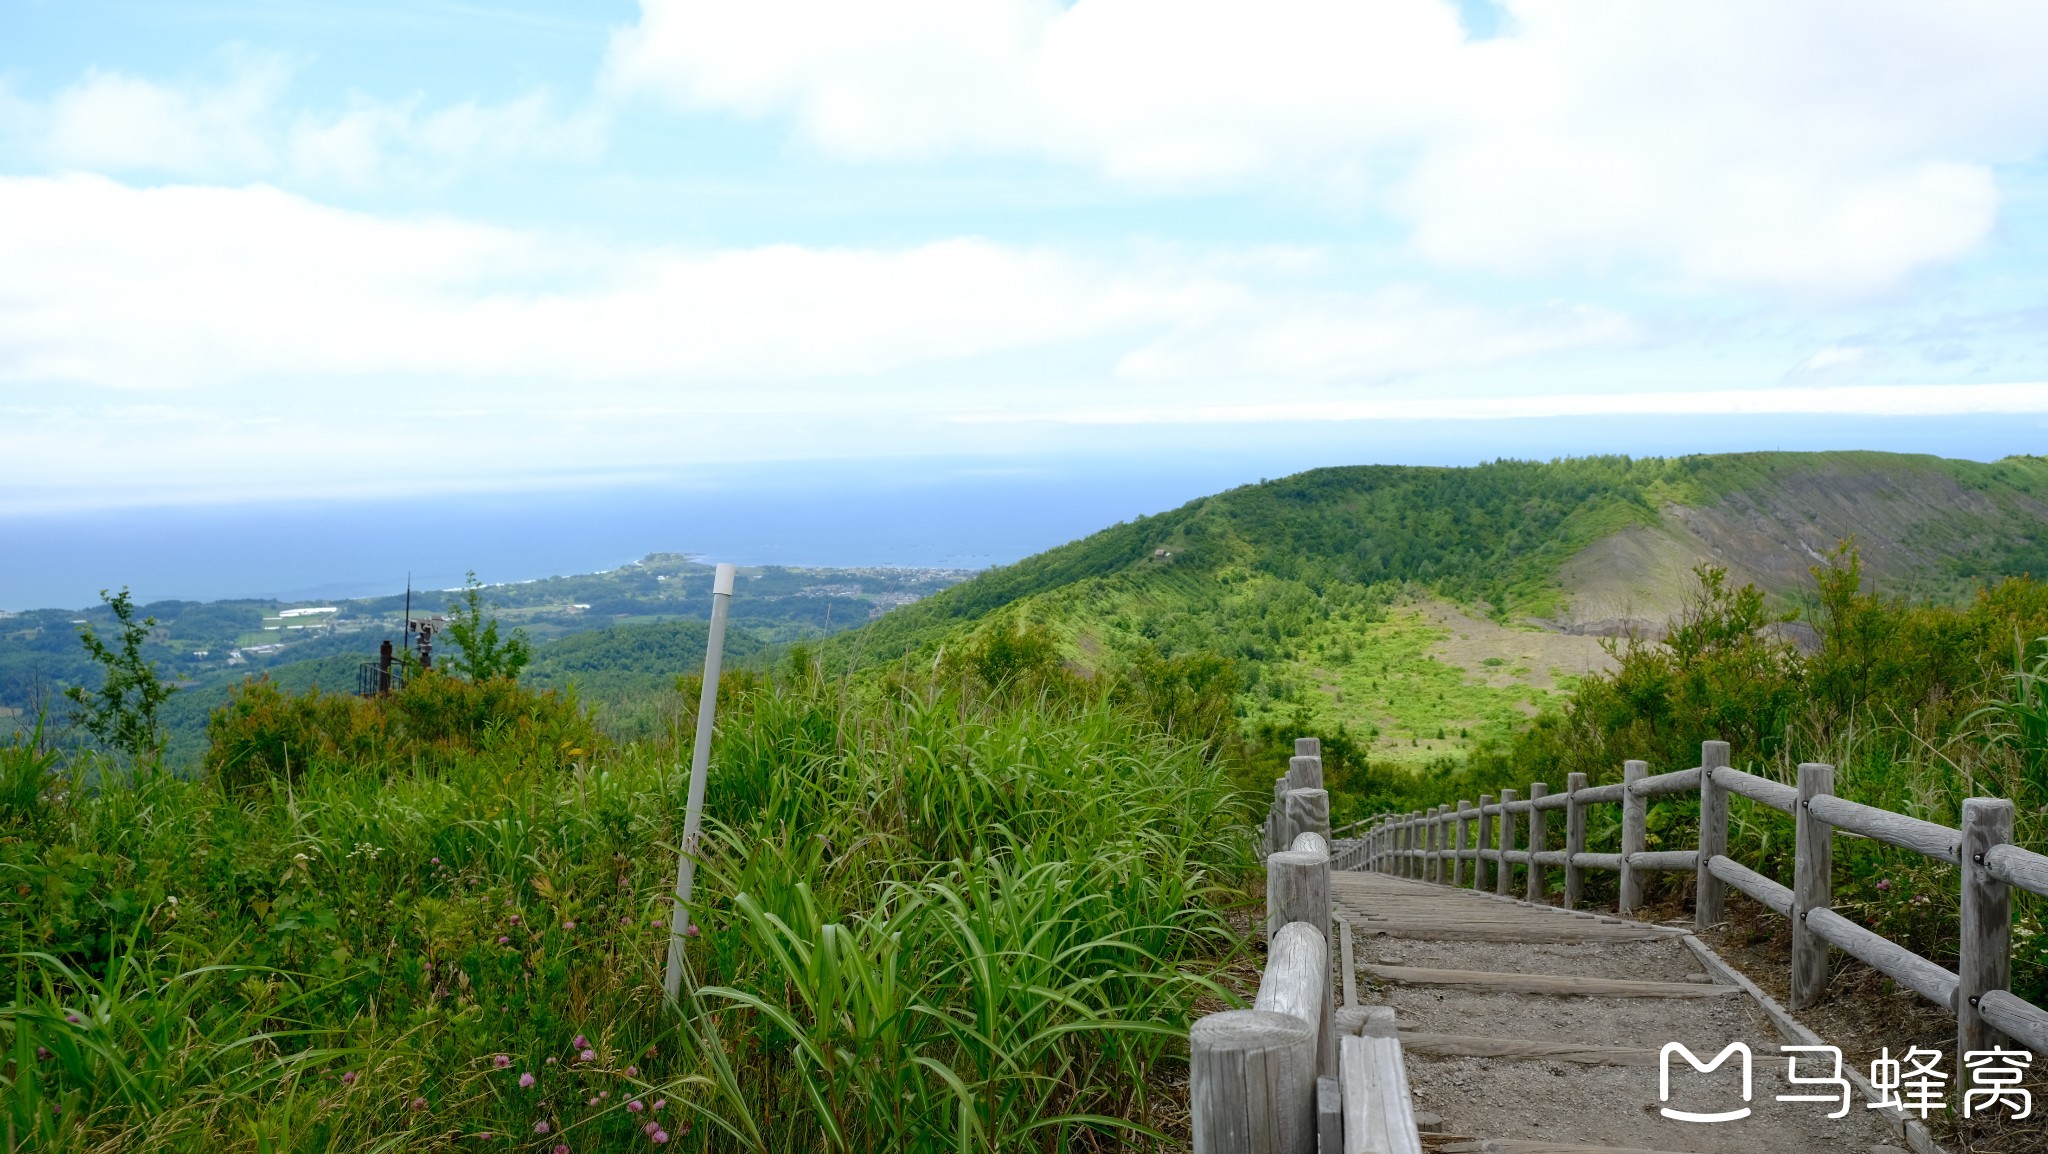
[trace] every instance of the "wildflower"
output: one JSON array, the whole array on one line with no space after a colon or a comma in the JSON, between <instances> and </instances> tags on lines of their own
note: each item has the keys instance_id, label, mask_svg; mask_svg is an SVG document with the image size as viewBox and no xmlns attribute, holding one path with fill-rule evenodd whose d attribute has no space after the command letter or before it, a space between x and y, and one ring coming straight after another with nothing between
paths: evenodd
<instances>
[{"instance_id":1,"label":"wildflower","mask_svg":"<svg viewBox=\"0 0 2048 1154\"><path fill-rule=\"evenodd\" d=\"M660 1112L666 1105L665 1099L656 1099L651 1106L652 1111Z\"/></svg>"},{"instance_id":2,"label":"wildflower","mask_svg":"<svg viewBox=\"0 0 2048 1154\"><path fill-rule=\"evenodd\" d=\"M596 1056L594 1050L586 1048L580 1052L579 1059L586 1062L594 1060Z\"/></svg>"},{"instance_id":3,"label":"wildflower","mask_svg":"<svg viewBox=\"0 0 2048 1154\"><path fill-rule=\"evenodd\" d=\"M598 1097L601 1099L609 1099L609 1090L600 1090Z\"/></svg>"},{"instance_id":4,"label":"wildflower","mask_svg":"<svg viewBox=\"0 0 2048 1154\"><path fill-rule=\"evenodd\" d=\"M700 931L698 926L693 923L686 927L685 931L685 935L689 937L694 937L699 936Z\"/></svg>"},{"instance_id":5,"label":"wildflower","mask_svg":"<svg viewBox=\"0 0 2048 1154\"><path fill-rule=\"evenodd\" d=\"M580 1050L586 1048L588 1044L586 1037L579 1033L574 1039L572 1043L572 1048Z\"/></svg>"},{"instance_id":6,"label":"wildflower","mask_svg":"<svg viewBox=\"0 0 2048 1154\"><path fill-rule=\"evenodd\" d=\"M478 1136L480 1139L489 1140L493 1137L492 1132L488 1131L481 1131Z\"/></svg>"},{"instance_id":7,"label":"wildflower","mask_svg":"<svg viewBox=\"0 0 2048 1154\"><path fill-rule=\"evenodd\" d=\"M522 1072L519 1077L518 1082L520 1088L525 1089L531 1088L535 1083L535 1076L530 1072Z\"/></svg>"},{"instance_id":8,"label":"wildflower","mask_svg":"<svg viewBox=\"0 0 2048 1154\"><path fill-rule=\"evenodd\" d=\"M591 1107L596 1107L599 1103L599 1099L594 1096L588 1100L587 1105Z\"/></svg>"},{"instance_id":9,"label":"wildflower","mask_svg":"<svg viewBox=\"0 0 2048 1154\"><path fill-rule=\"evenodd\" d=\"M512 1063L510 1056L505 1054L494 1055L493 1064L498 1069L508 1068Z\"/></svg>"},{"instance_id":10,"label":"wildflower","mask_svg":"<svg viewBox=\"0 0 2048 1154\"><path fill-rule=\"evenodd\" d=\"M437 866L441 864L441 859L437 856L430 858L430 863Z\"/></svg>"},{"instance_id":11,"label":"wildflower","mask_svg":"<svg viewBox=\"0 0 2048 1154\"><path fill-rule=\"evenodd\" d=\"M665 1131L657 1130L652 1139L655 1145L666 1144L670 1139L670 1135Z\"/></svg>"},{"instance_id":12,"label":"wildflower","mask_svg":"<svg viewBox=\"0 0 2048 1154\"><path fill-rule=\"evenodd\" d=\"M344 1086L352 1086L357 1079L357 1074L353 1071L349 1071L342 1074L341 1081Z\"/></svg>"},{"instance_id":13,"label":"wildflower","mask_svg":"<svg viewBox=\"0 0 2048 1154\"><path fill-rule=\"evenodd\" d=\"M415 1111L425 1111L428 1107L428 1103L424 1096L418 1096L411 1103L411 1109Z\"/></svg>"},{"instance_id":14,"label":"wildflower","mask_svg":"<svg viewBox=\"0 0 2048 1154\"><path fill-rule=\"evenodd\" d=\"M661 1128L659 1123L655 1121L651 1121L643 1126L643 1131L651 1136Z\"/></svg>"},{"instance_id":15,"label":"wildflower","mask_svg":"<svg viewBox=\"0 0 2048 1154\"><path fill-rule=\"evenodd\" d=\"M552 1154L569 1154L569 1147L564 1143L555 1145Z\"/></svg>"},{"instance_id":16,"label":"wildflower","mask_svg":"<svg viewBox=\"0 0 2048 1154\"><path fill-rule=\"evenodd\" d=\"M562 923L562 929L565 931L574 931L576 928L576 922L573 920L567 920Z\"/></svg>"},{"instance_id":17,"label":"wildflower","mask_svg":"<svg viewBox=\"0 0 2048 1154\"><path fill-rule=\"evenodd\" d=\"M544 1135L550 1132L550 1126L547 1121L544 1120L534 1123L534 1133Z\"/></svg>"},{"instance_id":18,"label":"wildflower","mask_svg":"<svg viewBox=\"0 0 2048 1154\"><path fill-rule=\"evenodd\" d=\"M623 1070L626 1077L636 1077L638 1074L637 1066L630 1065Z\"/></svg>"},{"instance_id":19,"label":"wildflower","mask_svg":"<svg viewBox=\"0 0 2048 1154\"><path fill-rule=\"evenodd\" d=\"M509 921L511 924L516 925L520 923L520 917L516 914L510 916Z\"/></svg>"},{"instance_id":20,"label":"wildflower","mask_svg":"<svg viewBox=\"0 0 2048 1154\"><path fill-rule=\"evenodd\" d=\"M557 1063L557 1058L553 1056L549 1056L546 1060L546 1064L552 1065Z\"/></svg>"},{"instance_id":21,"label":"wildflower","mask_svg":"<svg viewBox=\"0 0 2048 1154\"><path fill-rule=\"evenodd\" d=\"M75 1011L71 1011L67 1010L65 1014L66 1021L72 1024L82 1024L83 1020L81 1016Z\"/></svg>"},{"instance_id":22,"label":"wildflower","mask_svg":"<svg viewBox=\"0 0 2048 1154\"><path fill-rule=\"evenodd\" d=\"M622 927L631 925L631 921L630 917L623 917L619 920Z\"/></svg>"},{"instance_id":23,"label":"wildflower","mask_svg":"<svg viewBox=\"0 0 2048 1154\"><path fill-rule=\"evenodd\" d=\"M38 1061L45 1061L50 1060L53 1056L52 1052L41 1046L36 1047L36 1057Z\"/></svg>"},{"instance_id":24,"label":"wildflower","mask_svg":"<svg viewBox=\"0 0 2048 1154\"><path fill-rule=\"evenodd\" d=\"M645 1108L643 1103L639 1100L635 1099L627 1103L626 1109L630 1112L637 1113L642 1112Z\"/></svg>"},{"instance_id":25,"label":"wildflower","mask_svg":"<svg viewBox=\"0 0 2048 1154\"><path fill-rule=\"evenodd\" d=\"M1891 887L1889 879L1882 879L1877 883L1876 888L1881 891L1888 891Z\"/></svg>"},{"instance_id":26,"label":"wildflower","mask_svg":"<svg viewBox=\"0 0 2048 1154\"><path fill-rule=\"evenodd\" d=\"M510 940L508 936L500 935L497 939L497 944L501 946L509 944Z\"/></svg>"}]
</instances>

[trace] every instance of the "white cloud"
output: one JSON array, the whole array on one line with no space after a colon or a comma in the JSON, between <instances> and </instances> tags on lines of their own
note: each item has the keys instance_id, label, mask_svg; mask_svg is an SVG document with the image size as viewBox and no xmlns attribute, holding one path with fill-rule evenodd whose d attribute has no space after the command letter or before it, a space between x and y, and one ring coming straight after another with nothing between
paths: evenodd
<instances>
[{"instance_id":1,"label":"white cloud","mask_svg":"<svg viewBox=\"0 0 2048 1154\"><path fill-rule=\"evenodd\" d=\"M1134 388L1230 388L1248 379L1297 385L1379 381L1450 365L1504 361L1553 349L1628 340L1628 322L1613 314L1566 307L1499 312L1449 304L1399 289L1358 296L1302 286L1323 262L1297 250L1202 255L1156 251L1099 258L1066 250L957 238L899 248L810 248L788 245L710 250L627 248L437 218L399 219L330 208L273 188L177 187L142 189L83 175L0 180L0 381L78 383L125 390L183 390L262 380L432 376L451 381L525 380L619 382L685 392L732 381L841 382L924 366L1108 341L1091 376L1118 376Z\"/></svg>"},{"instance_id":2,"label":"white cloud","mask_svg":"<svg viewBox=\"0 0 2048 1154\"><path fill-rule=\"evenodd\" d=\"M241 51L230 55L226 78L216 83L165 83L120 72L95 69L44 99L27 98L0 88L0 141L15 160L49 170L153 175L226 181L262 179L364 186L398 180L438 180L474 163L510 160L589 160L602 151L608 124L597 110L563 113L547 93L536 91L502 103L464 102L430 109L419 97L380 101L357 95L341 113L294 110L286 105L294 67L281 57Z\"/></svg>"},{"instance_id":3,"label":"white cloud","mask_svg":"<svg viewBox=\"0 0 2048 1154\"><path fill-rule=\"evenodd\" d=\"M1070 6L1046 0L766 0L739 6L703 0L643 0L641 21L616 35L606 71L616 90L652 94L684 109L790 117L804 137L831 153L858 158L926 157L957 152L1018 153L1081 163L1120 179L1167 185L1268 185L1319 200L1333 190L1383 190L1382 203L1411 223L1418 251L1445 264L1521 270L1644 261L1700 281L1863 292L1971 251L1988 233L1999 205L1994 166L2038 155L2048 143L2048 77L2034 49L2048 37L2048 8L1977 0L1934 6L1903 0L1791 4L1760 0L1681 6L1618 0L1511 0L1501 37L1469 41L1445 0L1083 0Z\"/></svg>"}]
</instances>

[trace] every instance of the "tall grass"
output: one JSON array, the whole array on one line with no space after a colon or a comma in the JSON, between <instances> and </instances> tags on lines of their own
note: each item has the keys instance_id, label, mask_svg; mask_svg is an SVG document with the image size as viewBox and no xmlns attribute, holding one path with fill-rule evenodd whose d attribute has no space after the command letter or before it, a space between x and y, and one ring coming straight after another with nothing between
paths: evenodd
<instances>
[{"instance_id":1,"label":"tall grass","mask_svg":"<svg viewBox=\"0 0 2048 1154\"><path fill-rule=\"evenodd\" d=\"M714 759L687 995L677 1010L660 1002L666 899L682 817L684 731L669 742L583 750L564 767L558 742L440 742L434 756L350 762L332 750L289 772L235 772L234 787L155 774L84 792L48 787L0 833L0 947L13 955L0 984L0 1082L13 1150L559 1149L1094 1150L1172 1137L1171 1115L1148 1092L1183 1055L1190 1008L1241 946L1225 917L1250 876L1249 817L1217 767L1148 718L1069 684L1028 692L928 681L863 692L811 675L740 686L726 701Z\"/></svg>"}]
</instances>

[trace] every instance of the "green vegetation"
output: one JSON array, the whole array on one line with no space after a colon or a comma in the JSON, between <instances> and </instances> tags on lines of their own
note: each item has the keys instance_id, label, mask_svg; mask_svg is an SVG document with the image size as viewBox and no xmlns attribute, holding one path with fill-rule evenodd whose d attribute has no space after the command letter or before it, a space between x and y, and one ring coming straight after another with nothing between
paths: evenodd
<instances>
[{"instance_id":1,"label":"green vegetation","mask_svg":"<svg viewBox=\"0 0 2048 1154\"><path fill-rule=\"evenodd\" d=\"M1176 1133L1159 1068L1183 1061L1186 1021L1243 942L1224 920L1251 875L1247 811L1201 744L1168 735L1168 725L1200 728L1199 670L1180 668L1118 693L1066 676L1030 636L961 652L936 672L863 688L791 660L773 680L738 672L723 687L688 995L678 1013L660 1003L666 900L684 804L687 729L648 744L607 743L572 702L501 679L479 682L429 672L380 702L247 686L213 716L209 776L122 775L80 754L65 773L31 742L3 746L0 928L13 959L0 982L0 1098L15 1149L256 1151L441 1149L490 1140L526 1150L723 1149L1075 1149Z\"/></svg>"},{"instance_id":2,"label":"green vegetation","mask_svg":"<svg viewBox=\"0 0 2048 1154\"><path fill-rule=\"evenodd\" d=\"M165 741L158 715L172 690L158 678L155 664L143 655L143 645L156 623L154 617L136 621L133 601L126 588L110 598L103 590L101 596L117 624L116 648L104 643L90 624L79 630L79 641L102 674L98 688L91 692L76 684L65 691L75 708L74 720L93 737L140 763L153 755L160 755Z\"/></svg>"},{"instance_id":3,"label":"green vegetation","mask_svg":"<svg viewBox=\"0 0 2048 1154\"><path fill-rule=\"evenodd\" d=\"M500 677L515 680L532 659L532 645L522 630L514 630L509 637L502 637L495 612L487 617L482 586L473 570L468 573L457 602L449 606L446 634L458 648L459 656L450 664L454 672L471 680L486 681ZM494 602L488 608L495 610L501 606Z\"/></svg>"}]
</instances>

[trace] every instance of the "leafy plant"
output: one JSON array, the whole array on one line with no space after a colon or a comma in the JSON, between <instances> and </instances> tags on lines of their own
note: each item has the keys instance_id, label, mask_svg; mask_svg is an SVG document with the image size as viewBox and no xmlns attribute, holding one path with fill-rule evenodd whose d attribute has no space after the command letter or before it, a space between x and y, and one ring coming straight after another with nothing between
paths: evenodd
<instances>
[{"instance_id":1,"label":"leafy plant","mask_svg":"<svg viewBox=\"0 0 2048 1154\"><path fill-rule=\"evenodd\" d=\"M74 720L102 742L123 751L139 762L161 754L164 738L159 714L174 688L158 678L155 663L143 656L142 649L157 621L152 616L136 621L134 603L126 587L111 598L104 589L99 595L115 616L118 629L114 647L103 641L89 623L79 629L80 642L104 675L98 690L90 691L74 684L64 694L74 704Z\"/></svg>"},{"instance_id":2,"label":"leafy plant","mask_svg":"<svg viewBox=\"0 0 2048 1154\"><path fill-rule=\"evenodd\" d=\"M446 632L461 654L449 663L453 671L476 682L500 678L515 680L532 659L531 646L523 631L515 630L507 637L501 637L499 622L488 610L497 608L496 604L486 605L483 598L483 588L474 571L470 571L457 602L450 605Z\"/></svg>"}]
</instances>

